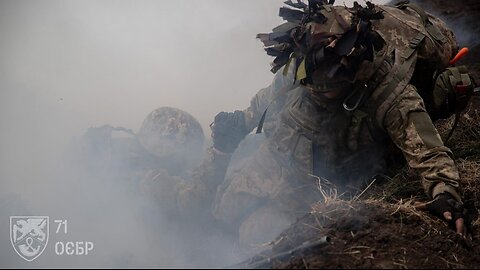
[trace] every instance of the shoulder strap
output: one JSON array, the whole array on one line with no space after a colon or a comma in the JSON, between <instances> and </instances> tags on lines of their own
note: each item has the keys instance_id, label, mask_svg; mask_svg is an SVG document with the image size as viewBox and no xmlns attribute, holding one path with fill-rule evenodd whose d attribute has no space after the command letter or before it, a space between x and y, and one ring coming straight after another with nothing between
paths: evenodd
<instances>
[{"instance_id":1,"label":"shoulder strap","mask_svg":"<svg viewBox=\"0 0 480 270\"><path fill-rule=\"evenodd\" d=\"M359 126L365 121L368 126L371 135L374 140L382 140L385 136L385 130L383 126L384 117L388 109L400 93L401 93L408 83L413 73L413 67L415 64L417 58L415 50L405 60L405 54L403 54L397 50L393 50L394 56L390 56L386 58L389 62L386 66L386 76L381 76L380 82L372 85L374 89L370 89L365 102L359 108L352 112L352 121L350 129L353 133L359 130ZM356 133L351 136L355 137ZM379 77L378 75L373 77Z\"/></svg>"},{"instance_id":2,"label":"shoulder strap","mask_svg":"<svg viewBox=\"0 0 480 270\"><path fill-rule=\"evenodd\" d=\"M299 84L300 83L296 82L292 84L293 85L288 84L283 87L275 94L263 113L256 130L256 134L258 134L262 132L263 127L268 109L272 103L273 103L281 96L285 94L291 90L295 89Z\"/></svg>"},{"instance_id":3,"label":"shoulder strap","mask_svg":"<svg viewBox=\"0 0 480 270\"><path fill-rule=\"evenodd\" d=\"M447 42L446 38L435 25L433 25L429 19L427 14L423 9L416 5L411 3L407 0L408 1L402 1L394 6L401 9L410 8L416 12L420 16L423 25L430 36L431 37L437 42L441 44L443 44Z\"/></svg>"},{"instance_id":4,"label":"shoulder strap","mask_svg":"<svg viewBox=\"0 0 480 270\"><path fill-rule=\"evenodd\" d=\"M395 50L395 63L389 75L385 79L387 84L382 84L379 89L376 89L366 107L372 114L372 115L376 120L375 122L382 131L383 129L383 123L384 117L387 111L401 92L402 92L409 82L413 73L413 71L417 57L415 50L406 60L399 51Z\"/></svg>"},{"instance_id":5,"label":"shoulder strap","mask_svg":"<svg viewBox=\"0 0 480 270\"><path fill-rule=\"evenodd\" d=\"M381 130L383 130L383 116L386 112L386 110L389 106L384 103L392 103L410 80L412 69L415 65L417 57L416 53L418 48L424 41L426 37L420 30L415 37L409 42L409 47L405 49L402 53L396 49L393 51L394 55L394 65L385 79L390 81L388 84L382 88L378 94L373 94L368 105L363 109L370 113L374 117L379 114L382 121L375 121ZM429 21L427 16L423 10L415 7L415 11L419 13L423 23L427 25ZM402 9L402 7L411 6L408 1L404 1L396 6ZM398 87L402 81L403 87ZM378 89L375 89L374 92Z\"/></svg>"}]
</instances>

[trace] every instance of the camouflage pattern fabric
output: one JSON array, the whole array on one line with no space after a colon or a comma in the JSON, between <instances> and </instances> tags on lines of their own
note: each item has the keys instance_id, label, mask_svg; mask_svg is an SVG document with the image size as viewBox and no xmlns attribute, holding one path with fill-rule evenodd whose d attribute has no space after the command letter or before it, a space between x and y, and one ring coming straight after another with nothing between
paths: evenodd
<instances>
[{"instance_id":1,"label":"camouflage pattern fabric","mask_svg":"<svg viewBox=\"0 0 480 270\"><path fill-rule=\"evenodd\" d=\"M357 110L362 113L348 112L342 108L341 100L325 100L301 86L290 93L279 105L274 132L269 135L269 139L242 168L229 175L218 191L214 207L215 217L231 225L240 224L267 202L274 201L285 207L279 207L293 219L299 213L309 212L309 203L322 199L318 190L318 180L324 180L335 184L342 192L349 191L352 195L362 190L376 173L384 173L394 160L388 158L402 153L409 166L420 175L426 194L431 198L442 192L448 192L459 200L458 171L454 163L451 151L444 146L426 110L422 99L413 85L407 84L413 75L415 65L417 58L439 53L432 39L425 43L420 52L414 52L408 65L403 64L408 61L403 57L410 38L416 35L421 28L403 30L398 25L403 15L397 9L385 7L391 22L390 26L374 25L379 31L390 45L384 53L392 52L395 60L389 74L380 83L364 106L368 108L371 102L376 110ZM268 105L275 90L271 86L259 92L246 112L251 121L259 119L263 109ZM454 52L454 43L453 36L439 20L431 18L434 23L438 25L449 41L443 47L441 62L447 61ZM414 12L410 12L409 18L401 23L409 24L418 17ZM313 169L313 152L317 152L320 159ZM311 177L315 169L319 172L318 177ZM388 88L392 80L397 80L393 87ZM373 68L366 64L363 68ZM354 125L355 120L361 123ZM378 138L380 132L383 136Z\"/></svg>"},{"instance_id":2,"label":"camouflage pattern fabric","mask_svg":"<svg viewBox=\"0 0 480 270\"><path fill-rule=\"evenodd\" d=\"M168 107L161 107L151 112L145 119L137 134L137 137L141 145L150 153L160 158L177 161L175 165L185 169L198 165L201 159L201 154L204 150L203 145L205 139L202 128L197 120L190 114L180 109Z\"/></svg>"},{"instance_id":3,"label":"camouflage pattern fabric","mask_svg":"<svg viewBox=\"0 0 480 270\"><path fill-rule=\"evenodd\" d=\"M459 175L450 150L444 146L427 112L423 101L418 92L422 91L409 83L416 69L415 65L425 57L437 57L439 67L451 57L455 49L453 34L437 19L429 17L447 39L441 46L419 24L419 15L410 9L402 10L382 6L386 19L373 22L373 29L378 32L387 43L386 49L375 55L381 59L392 59L392 62L375 61L361 65L363 79L371 79L377 68L386 70L368 99L357 110L347 111L341 106L345 96L328 100L302 85L281 98L275 100L269 111L265 127L267 139L242 165L228 172L224 179L230 156L223 156L212 149L190 183L179 194L178 205L207 205L213 207L213 216L233 228L242 228L242 235L249 239L258 239L245 231L260 231L259 226L268 231L268 222L264 222L271 213L265 210L274 205L274 212L281 213L281 220L293 220L309 211L311 203L322 200L321 187L326 183L332 183L342 192L353 195L363 189L376 174L384 173L396 160L390 159L401 153L409 166L419 174L426 194L431 198L443 192L448 192L459 200ZM273 84L261 90L252 100L250 107L244 110L247 128L251 130L255 128L265 109L272 101L276 91L294 80L288 76L282 79L280 70ZM422 45L417 51L409 49L410 39L420 34L427 38L419 40ZM341 16L349 16L342 7L335 7ZM258 223L252 222L253 216Z\"/></svg>"},{"instance_id":4,"label":"camouflage pattern fabric","mask_svg":"<svg viewBox=\"0 0 480 270\"><path fill-rule=\"evenodd\" d=\"M398 148L402 150L404 156L407 161L408 165L416 171L420 175L425 192L431 198L443 192L447 192L451 194L460 202L461 198L458 192L459 186L458 180L459 174L453 159L453 154L443 143L439 135L426 111L423 101L415 89L412 85L408 85L402 93L397 98L394 105L387 112L385 118L385 126L389 136Z\"/></svg>"},{"instance_id":5,"label":"camouflage pattern fabric","mask_svg":"<svg viewBox=\"0 0 480 270\"><path fill-rule=\"evenodd\" d=\"M265 204L273 202L290 221L310 211L310 205L314 202L321 201L322 197L319 191L320 180L333 183L342 191L349 191L352 196L362 190L372 179L375 174L384 172L388 165L388 156L399 154L396 150L400 149L410 167L416 170L421 177L425 192L431 197L443 192L448 192L459 200L458 189L459 174L453 160L451 151L444 146L426 111L421 98L413 86L408 85L385 115L385 127L390 141L377 141L372 138L367 126L363 126L358 138L358 148L355 152L350 149L347 142L351 118L340 109L330 111L317 105L315 112L307 111L302 116L308 118L322 119L317 128L325 128L319 137L315 137L322 152L322 175L312 177L312 143L308 136L305 127L298 126L292 127L284 120L268 141L239 169L226 176L216 195L214 207L214 217L234 227L239 226ZM301 103L295 98L282 113L288 114L296 104L310 102L306 89L297 89Z\"/></svg>"}]
</instances>

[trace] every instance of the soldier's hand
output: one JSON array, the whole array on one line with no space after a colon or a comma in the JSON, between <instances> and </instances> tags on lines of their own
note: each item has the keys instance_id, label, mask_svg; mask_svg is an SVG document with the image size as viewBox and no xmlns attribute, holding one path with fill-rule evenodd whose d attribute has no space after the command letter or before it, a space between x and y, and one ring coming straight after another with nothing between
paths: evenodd
<instances>
[{"instance_id":1,"label":"soldier's hand","mask_svg":"<svg viewBox=\"0 0 480 270\"><path fill-rule=\"evenodd\" d=\"M451 194L445 192L436 196L434 200L427 203L417 203L415 206L417 210L427 211L448 223L450 227L463 237L466 238L467 234L466 217L466 211L463 206L463 204L457 201Z\"/></svg>"},{"instance_id":2,"label":"soldier's hand","mask_svg":"<svg viewBox=\"0 0 480 270\"><path fill-rule=\"evenodd\" d=\"M246 129L245 119L244 112L240 111L232 112L222 112L216 115L214 121L211 126L214 146L217 150L227 153L232 153L237 147L240 142L249 133Z\"/></svg>"}]
</instances>

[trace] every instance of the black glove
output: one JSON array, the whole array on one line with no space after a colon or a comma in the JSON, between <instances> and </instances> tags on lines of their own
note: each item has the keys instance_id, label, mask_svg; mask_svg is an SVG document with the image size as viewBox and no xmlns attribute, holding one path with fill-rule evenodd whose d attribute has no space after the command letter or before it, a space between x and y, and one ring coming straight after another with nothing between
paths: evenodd
<instances>
[{"instance_id":1,"label":"black glove","mask_svg":"<svg viewBox=\"0 0 480 270\"><path fill-rule=\"evenodd\" d=\"M429 212L443 220L447 221L450 226L454 229L458 230L458 226L455 222L459 219L462 218L465 223L466 219L466 212L464 208L462 203L457 201L450 193L445 192L436 196L434 200L426 205ZM448 214L445 213L450 211L451 216L451 220Z\"/></svg>"},{"instance_id":2,"label":"black glove","mask_svg":"<svg viewBox=\"0 0 480 270\"><path fill-rule=\"evenodd\" d=\"M214 121L211 126L214 146L218 150L227 153L232 153L237 147L241 140L249 133L246 128L244 112L240 111L236 111L232 113L230 112L222 112L216 115Z\"/></svg>"}]
</instances>

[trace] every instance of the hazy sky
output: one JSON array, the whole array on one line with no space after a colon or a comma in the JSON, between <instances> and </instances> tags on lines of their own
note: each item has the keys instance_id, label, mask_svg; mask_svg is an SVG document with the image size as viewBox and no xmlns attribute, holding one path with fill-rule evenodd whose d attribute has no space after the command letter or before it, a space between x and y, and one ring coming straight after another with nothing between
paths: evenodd
<instances>
[{"instance_id":1,"label":"hazy sky","mask_svg":"<svg viewBox=\"0 0 480 270\"><path fill-rule=\"evenodd\" d=\"M69 130L80 132L88 127L107 123L129 127L137 130L146 115L152 110L161 106L173 106L190 112L206 127L216 113L222 110L231 110L247 106L250 98L259 89L267 85L271 77L268 64L271 59L265 55L260 42L255 39L256 32L268 31L280 22L276 11L282 1L60 1L15 1L0 1L0 77L2 124L13 123L9 128L18 128L17 121L34 120L30 132L41 132L47 128L62 129L67 126Z\"/></svg>"},{"instance_id":2,"label":"hazy sky","mask_svg":"<svg viewBox=\"0 0 480 270\"><path fill-rule=\"evenodd\" d=\"M17 167L24 166L44 171L55 164L46 164L75 136L81 136L88 127L108 124L130 128L137 131L147 114L158 107L169 106L180 108L192 114L199 120L208 136L208 125L219 111L245 108L257 90L267 85L272 77L269 71L270 57L266 56L259 41L255 39L256 33L267 31L281 22L276 12L282 1L44 1L2 1L0 3L0 123L2 132L0 162L2 181L24 181L31 176Z\"/></svg>"},{"instance_id":3,"label":"hazy sky","mask_svg":"<svg viewBox=\"0 0 480 270\"><path fill-rule=\"evenodd\" d=\"M245 108L255 93L270 82L269 64L272 59L265 54L260 43L254 36L259 32L267 32L281 22L277 11L282 2L278 0L227 1L223 0L180 1L8 1L2 0L0 4L0 104L2 129L15 130L19 133L43 133L47 129L61 130L65 129L75 133L81 132L88 127L105 124L120 125L137 130L146 115L156 108L163 106L177 107L195 115L205 129L218 111ZM30 122L26 129L19 130L19 122Z\"/></svg>"}]
</instances>

